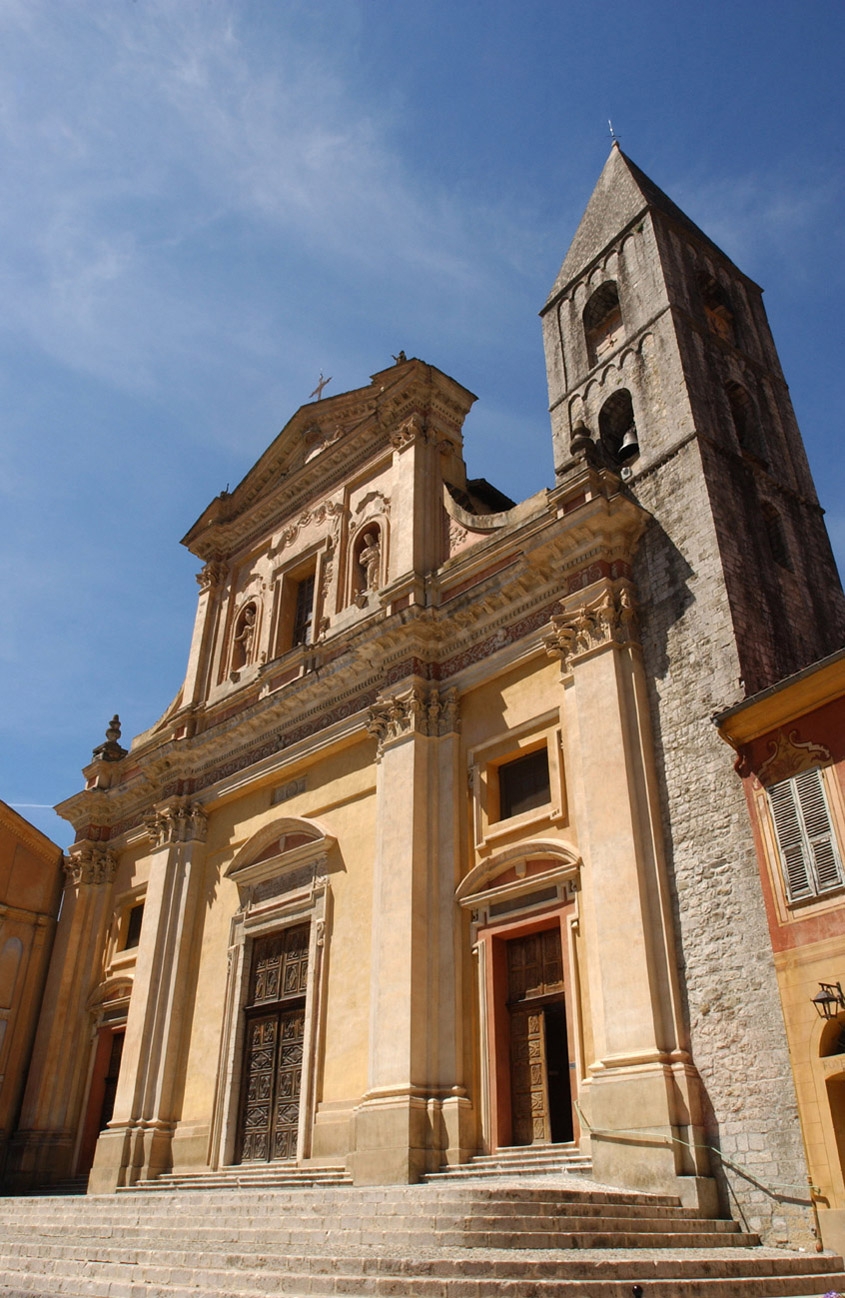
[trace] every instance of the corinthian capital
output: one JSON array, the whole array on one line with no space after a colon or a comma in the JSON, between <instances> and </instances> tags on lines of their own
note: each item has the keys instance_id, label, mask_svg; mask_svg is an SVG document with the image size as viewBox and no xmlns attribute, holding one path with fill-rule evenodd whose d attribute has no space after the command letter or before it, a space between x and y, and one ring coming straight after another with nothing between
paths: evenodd
<instances>
[{"instance_id":1,"label":"corinthian capital","mask_svg":"<svg viewBox=\"0 0 845 1298\"><path fill-rule=\"evenodd\" d=\"M630 584L626 579L606 583L600 593L589 602L573 607L567 607L567 601L560 601L564 613L551 617L552 632L543 639L549 656L559 658L565 668L607 645L614 644L622 646L636 642L636 616Z\"/></svg>"},{"instance_id":2,"label":"corinthian capital","mask_svg":"<svg viewBox=\"0 0 845 1298\"><path fill-rule=\"evenodd\" d=\"M415 687L410 690L379 701L369 711L368 732L377 738L379 759L387 744L408 734L415 733L431 738L455 732L459 727L459 705L458 690L450 689L442 692L434 688L427 691L420 687Z\"/></svg>"},{"instance_id":3,"label":"corinthian capital","mask_svg":"<svg viewBox=\"0 0 845 1298\"><path fill-rule=\"evenodd\" d=\"M207 816L201 805L186 798L178 798L166 806L155 811L146 821L146 827L153 847L160 847L165 845L195 841L201 842L205 840L207 828Z\"/></svg>"},{"instance_id":4,"label":"corinthian capital","mask_svg":"<svg viewBox=\"0 0 845 1298\"><path fill-rule=\"evenodd\" d=\"M77 887L83 885L97 885L110 883L114 877L117 865L117 857L111 849L99 847L88 843L76 845L72 848L64 862L64 868L67 884Z\"/></svg>"}]
</instances>

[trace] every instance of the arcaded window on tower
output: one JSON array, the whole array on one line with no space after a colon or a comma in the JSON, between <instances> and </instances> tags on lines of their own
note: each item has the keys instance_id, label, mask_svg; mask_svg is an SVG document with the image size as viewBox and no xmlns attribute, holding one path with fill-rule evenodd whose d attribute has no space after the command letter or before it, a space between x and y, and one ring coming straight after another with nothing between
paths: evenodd
<instances>
[{"instance_id":1,"label":"arcaded window on tower","mask_svg":"<svg viewBox=\"0 0 845 1298\"><path fill-rule=\"evenodd\" d=\"M733 344L736 340L734 317L729 298L717 280L713 276L700 275L699 283L705 314L710 331L718 337Z\"/></svg>"},{"instance_id":2,"label":"arcaded window on tower","mask_svg":"<svg viewBox=\"0 0 845 1298\"><path fill-rule=\"evenodd\" d=\"M757 410L754 401L746 388L736 382L731 382L726 385L726 393L730 407L732 419L737 438L742 449L747 451L761 459L766 460L764 437L760 428Z\"/></svg>"},{"instance_id":3,"label":"arcaded window on tower","mask_svg":"<svg viewBox=\"0 0 845 1298\"><path fill-rule=\"evenodd\" d=\"M605 355L614 349L621 340L623 331L622 318L617 286L615 282L609 281L597 288L588 301L583 313L583 321L590 365L594 365Z\"/></svg>"},{"instance_id":4,"label":"arcaded window on tower","mask_svg":"<svg viewBox=\"0 0 845 1298\"><path fill-rule=\"evenodd\" d=\"M620 463L624 463L634 457L639 451L639 442L630 392L624 388L615 393L606 401L599 414L599 430L601 442L613 459Z\"/></svg>"},{"instance_id":5,"label":"arcaded window on tower","mask_svg":"<svg viewBox=\"0 0 845 1298\"><path fill-rule=\"evenodd\" d=\"M782 520L774 506L767 502L762 505L762 514L765 532L772 557L779 566L791 570L793 565L791 559Z\"/></svg>"},{"instance_id":6,"label":"arcaded window on tower","mask_svg":"<svg viewBox=\"0 0 845 1298\"><path fill-rule=\"evenodd\" d=\"M250 601L241 609L236 620L232 651L232 670L238 670L247 665L253 660L257 617L257 607L254 601Z\"/></svg>"}]
</instances>

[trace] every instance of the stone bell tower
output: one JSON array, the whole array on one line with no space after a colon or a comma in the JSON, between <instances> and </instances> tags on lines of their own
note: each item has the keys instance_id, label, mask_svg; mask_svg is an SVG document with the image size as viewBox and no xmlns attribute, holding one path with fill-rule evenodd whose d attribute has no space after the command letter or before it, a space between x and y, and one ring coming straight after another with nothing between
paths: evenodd
<instances>
[{"instance_id":1,"label":"stone bell tower","mask_svg":"<svg viewBox=\"0 0 845 1298\"><path fill-rule=\"evenodd\" d=\"M708 1094L708 1142L739 1163L750 1148L760 1191L722 1165L722 1177L748 1206L748 1217L770 1225L789 1213L768 1190L794 1195L806 1177L784 1031L750 830L741 790L710 720L713 713L838 649L845 641L845 603L800 435L758 288L614 145L542 313L557 480L565 483L585 460L617 468L625 488L651 516L636 557L635 579L663 806L665 849L674 886L678 956L689 1026L689 1047Z\"/></svg>"}]
</instances>

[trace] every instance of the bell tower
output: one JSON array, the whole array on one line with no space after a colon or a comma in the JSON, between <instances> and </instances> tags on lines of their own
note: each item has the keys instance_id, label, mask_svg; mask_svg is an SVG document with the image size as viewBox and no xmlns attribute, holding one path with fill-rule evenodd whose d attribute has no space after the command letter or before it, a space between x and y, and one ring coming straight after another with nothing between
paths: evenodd
<instances>
[{"instance_id":1,"label":"bell tower","mask_svg":"<svg viewBox=\"0 0 845 1298\"><path fill-rule=\"evenodd\" d=\"M751 834L741 789L710 720L713 713L820 659L845 644L845 602L803 446L758 287L614 144L542 313L557 481L563 484L591 461L613 469L650 518L636 555L634 577L663 812L664 848L673 884L677 947L692 1057L706 1087L709 1143L742 1164L742 1151L764 1145L754 1166L760 1182L775 1188L806 1179L784 1031ZM782 1211L773 1198L748 1199L748 1185L722 1164L722 1192L734 1191L763 1229ZM762 1064L752 1078L749 1059Z\"/></svg>"},{"instance_id":2,"label":"bell tower","mask_svg":"<svg viewBox=\"0 0 845 1298\"><path fill-rule=\"evenodd\" d=\"M564 477L582 455L593 455L615 466L684 557L685 548L670 521L680 491L688 510L691 493L701 490L699 523L715 531L717 580L728 603L738 671L731 695L754 693L840 647L845 639L845 604L801 438L764 309L761 289L738 269L614 144L546 305L543 316L557 476Z\"/></svg>"}]
</instances>

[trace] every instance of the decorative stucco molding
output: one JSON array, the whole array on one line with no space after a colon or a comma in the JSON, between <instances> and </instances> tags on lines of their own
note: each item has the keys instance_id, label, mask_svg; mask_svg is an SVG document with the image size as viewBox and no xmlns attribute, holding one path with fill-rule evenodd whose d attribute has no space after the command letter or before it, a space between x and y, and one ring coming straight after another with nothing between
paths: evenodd
<instances>
[{"instance_id":1,"label":"decorative stucco molding","mask_svg":"<svg viewBox=\"0 0 845 1298\"><path fill-rule=\"evenodd\" d=\"M415 687L410 690L377 702L369 709L368 732L377 738L379 759L386 745L411 733L432 737L437 737L456 732L459 728L459 692L453 688L442 691L435 689L427 691L420 687Z\"/></svg>"},{"instance_id":2,"label":"decorative stucco molding","mask_svg":"<svg viewBox=\"0 0 845 1298\"><path fill-rule=\"evenodd\" d=\"M779 731L776 739L771 739L768 744L769 756L759 769L758 778L761 784L770 785L831 761L831 752L826 746L810 741L802 741L798 739L799 732L796 728L787 734L783 730Z\"/></svg>"},{"instance_id":3,"label":"decorative stucco molding","mask_svg":"<svg viewBox=\"0 0 845 1298\"><path fill-rule=\"evenodd\" d=\"M302 529L312 524L320 525L328 519L332 524L332 531L336 538L339 528L341 519L346 511L346 507L341 501L324 501L312 509L306 509L295 522L283 529L276 544L271 553L277 555L288 546L294 543Z\"/></svg>"},{"instance_id":4,"label":"decorative stucco molding","mask_svg":"<svg viewBox=\"0 0 845 1298\"><path fill-rule=\"evenodd\" d=\"M178 798L169 805L154 812L145 822L147 830L152 846L156 848L169 844L193 841L201 842L205 840L207 825L206 813L201 805L186 798Z\"/></svg>"},{"instance_id":5,"label":"decorative stucco molding","mask_svg":"<svg viewBox=\"0 0 845 1298\"><path fill-rule=\"evenodd\" d=\"M566 608L566 601L561 601L564 612L551 618L553 631L543 640L549 656L560 659L565 669L610 644L624 646L636 642L636 616L630 584L624 580L605 584L601 593L588 602L572 608Z\"/></svg>"}]
</instances>

